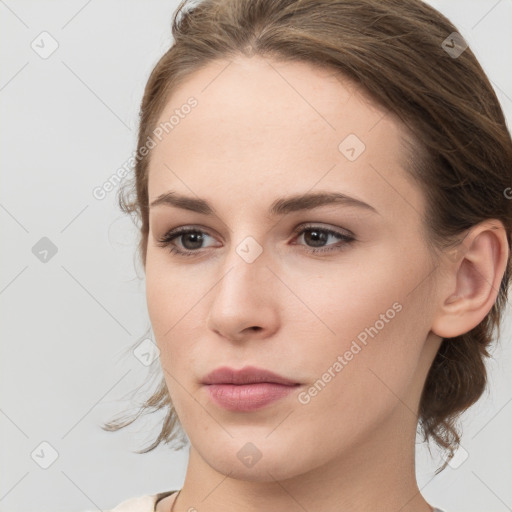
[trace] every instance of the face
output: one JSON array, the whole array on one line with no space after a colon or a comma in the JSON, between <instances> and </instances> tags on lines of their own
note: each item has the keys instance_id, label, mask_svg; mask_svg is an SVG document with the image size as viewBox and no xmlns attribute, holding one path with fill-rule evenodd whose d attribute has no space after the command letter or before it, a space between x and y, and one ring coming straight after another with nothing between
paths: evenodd
<instances>
[{"instance_id":1,"label":"face","mask_svg":"<svg viewBox=\"0 0 512 512\"><path fill-rule=\"evenodd\" d=\"M428 296L435 287L435 274L427 252L422 216L425 209L424 195L405 174L403 140L407 134L393 117L370 102L355 85L329 71L304 63L286 63L256 58L214 62L189 77L174 92L160 118L160 124L175 118L151 152L149 183L150 225L146 263L147 304L169 393L196 456L216 471L249 480L285 479L340 461L360 460L361 450L395 445L393 439L415 429L417 407L423 383L439 342L430 331L432 312ZM219 366L239 370L250 366L276 373L294 385L279 384L259 375L260 384L234 384L221 375L217 385L205 384L206 377Z\"/></svg>"}]
</instances>

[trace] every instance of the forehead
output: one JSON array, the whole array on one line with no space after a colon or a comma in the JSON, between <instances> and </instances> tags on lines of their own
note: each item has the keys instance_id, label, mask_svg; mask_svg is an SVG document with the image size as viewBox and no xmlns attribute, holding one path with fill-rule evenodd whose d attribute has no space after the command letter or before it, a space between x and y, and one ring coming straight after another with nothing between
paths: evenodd
<instances>
[{"instance_id":1,"label":"forehead","mask_svg":"<svg viewBox=\"0 0 512 512\"><path fill-rule=\"evenodd\" d=\"M305 192L313 187L346 189L367 199L388 187L387 202L397 201L396 194L421 199L415 185L405 178L402 138L409 136L395 117L378 106L355 84L332 70L301 62L284 62L258 57L216 61L193 73L173 92L159 118L160 138L152 150L149 177L149 201L165 189L170 188L203 196L224 190L243 195L243 191L252 190L252 198L260 195L270 203L274 195ZM285 189L276 194L275 186ZM378 202L387 199L374 197Z\"/></svg>"},{"instance_id":2,"label":"forehead","mask_svg":"<svg viewBox=\"0 0 512 512\"><path fill-rule=\"evenodd\" d=\"M197 98L198 105L187 115L172 130L174 138L180 134L187 135L187 127L192 126L198 136L203 135L211 127L208 123L215 123L217 130L208 133L209 140L220 140L228 134L231 145L242 138L250 137L253 143L263 142L268 143L268 134L280 133L279 141L296 140L296 136L309 136L312 132L326 134L335 141L342 136L344 131L351 130L363 138L386 115L390 122L392 116L374 103L359 87L347 78L331 70L303 62L283 62L260 57L246 58L239 57L231 61L227 60L214 61L189 76L173 92L160 116L159 124L163 124L182 108L190 97ZM191 121L185 122L188 116Z\"/></svg>"}]
</instances>

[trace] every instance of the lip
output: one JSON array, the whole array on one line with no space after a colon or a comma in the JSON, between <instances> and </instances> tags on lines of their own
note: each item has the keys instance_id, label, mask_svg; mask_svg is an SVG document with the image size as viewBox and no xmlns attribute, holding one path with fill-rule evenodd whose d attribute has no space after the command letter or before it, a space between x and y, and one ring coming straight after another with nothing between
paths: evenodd
<instances>
[{"instance_id":1,"label":"lip","mask_svg":"<svg viewBox=\"0 0 512 512\"><path fill-rule=\"evenodd\" d=\"M250 411L262 408L290 394L300 384L292 381L271 371L250 366L247 366L239 370L227 367L219 367L206 376L202 382L206 387L212 400L218 405L230 411Z\"/></svg>"},{"instance_id":2,"label":"lip","mask_svg":"<svg viewBox=\"0 0 512 512\"><path fill-rule=\"evenodd\" d=\"M214 370L203 379L203 384L238 384L236 385L259 383L273 383L291 386L299 384L268 370L262 369L252 366L246 366L238 370L225 366Z\"/></svg>"}]
</instances>

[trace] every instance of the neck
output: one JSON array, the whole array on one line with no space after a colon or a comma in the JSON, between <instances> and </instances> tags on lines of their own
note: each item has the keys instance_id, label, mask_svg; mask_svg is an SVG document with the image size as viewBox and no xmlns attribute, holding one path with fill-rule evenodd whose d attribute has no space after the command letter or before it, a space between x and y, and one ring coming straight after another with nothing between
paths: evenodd
<instances>
[{"instance_id":1,"label":"neck","mask_svg":"<svg viewBox=\"0 0 512 512\"><path fill-rule=\"evenodd\" d=\"M382 512L433 512L431 508L421 495L416 482L414 461L415 447L416 419L408 408L397 407L397 414L402 416L398 424L393 419L376 427L373 435L322 465L303 473L279 481L271 477L272 472L260 464L258 481L233 478L218 471L206 462L194 448L190 448L189 462L184 484L174 510L178 512L195 509L210 512L255 512L263 510L272 510L330 512L334 510L348 512L366 512L373 509ZM293 467L294 460L288 466ZM321 442L321 435L316 442ZM301 456L298 449L297 458Z\"/></svg>"}]
</instances>

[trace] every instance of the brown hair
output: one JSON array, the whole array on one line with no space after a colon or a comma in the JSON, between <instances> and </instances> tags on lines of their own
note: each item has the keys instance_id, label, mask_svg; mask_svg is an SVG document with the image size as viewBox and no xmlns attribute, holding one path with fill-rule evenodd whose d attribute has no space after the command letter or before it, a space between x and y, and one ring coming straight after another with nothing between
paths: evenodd
<instances>
[{"instance_id":1,"label":"brown hair","mask_svg":"<svg viewBox=\"0 0 512 512\"><path fill-rule=\"evenodd\" d=\"M469 47L456 57L442 44L458 31L447 18L420 0L233 0L205 0L187 7L186 0L178 6L172 22L173 44L157 63L148 80L141 105L138 151L146 144L171 93L188 76L213 60L255 55L291 61L300 61L333 69L354 82L381 106L398 117L409 128L415 143L408 150L410 173L424 192L427 202L425 225L429 246L437 256L461 247L462 235L467 229L486 219L499 219L506 229L509 248L512 229L512 207L504 192L512 183L512 142L500 104L487 77ZM432 439L447 452L447 461L461 442L456 422L460 414L479 399L487 383L485 362L495 327L498 332L502 311L506 302L512 264L509 257L496 301L481 323L466 333L442 342L425 382L418 413L425 440ZM121 188L119 199L121 210L134 216L140 231L138 253L144 266L148 236L148 167L150 155L137 158L134 181L128 193ZM180 426L162 376L159 387L131 419L111 422L103 426L104 430L117 430L132 423L144 412L167 409L167 415L157 440L139 453L145 453L164 443L175 441L180 434Z\"/></svg>"}]
</instances>

